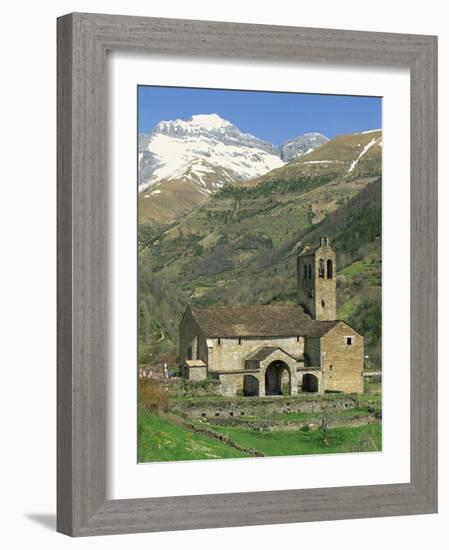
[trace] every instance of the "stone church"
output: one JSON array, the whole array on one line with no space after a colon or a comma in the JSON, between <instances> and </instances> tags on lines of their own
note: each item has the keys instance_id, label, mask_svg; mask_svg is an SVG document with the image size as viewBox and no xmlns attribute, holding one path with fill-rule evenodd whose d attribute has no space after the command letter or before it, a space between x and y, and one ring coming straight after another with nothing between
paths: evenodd
<instances>
[{"instance_id":1,"label":"stone church","mask_svg":"<svg viewBox=\"0 0 449 550\"><path fill-rule=\"evenodd\" d=\"M327 391L363 393L364 342L362 336L346 323L336 319L336 256L326 237L321 237L318 247L304 246L297 256L297 306L281 305L221 306L202 307L191 304L187 307L180 324L180 354L183 376L189 380L202 381L209 376L220 379L221 394L234 397L237 393L249 396L295 395L301 392L314 392L323 393Z\"/></svg>"}]
</instances>

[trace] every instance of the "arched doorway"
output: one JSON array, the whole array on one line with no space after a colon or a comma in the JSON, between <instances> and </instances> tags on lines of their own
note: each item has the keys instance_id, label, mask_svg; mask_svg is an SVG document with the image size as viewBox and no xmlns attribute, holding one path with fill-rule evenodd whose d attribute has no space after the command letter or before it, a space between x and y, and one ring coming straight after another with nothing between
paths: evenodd
<instances>
[{"instance_id":1,"label":"arched doorway","mask_svg":"<svg viewBox=\"0 0 449 550\"><path fill-rule=\"evenodd\" d=\"M314 375L310 373L307 373L303 375L302 382L302 391L307 392L318 392L319 387L318 378Z\"/></svg>"},{"instance_id":2,"label":"arched doorway","mask_svg":"<svg viewBox=\"0 0 449 550\"><path fill-rule=\"evenodd\" d=\"M265 372L265 395L291 395L291 375L289 367L284 361L276 360L268 365Z\"/></svg>"},{"instance_id":3,"label":"arched doorway","mask_svg":"<svg viewBox=\"0 0 449 550\"><path fill-rule=\"evenodd\" d=\"M243 395L246 396L258 396L259 394L259 381L255 376L249 375L244 375L243 382Z\"/></svg>"}]
</instances>

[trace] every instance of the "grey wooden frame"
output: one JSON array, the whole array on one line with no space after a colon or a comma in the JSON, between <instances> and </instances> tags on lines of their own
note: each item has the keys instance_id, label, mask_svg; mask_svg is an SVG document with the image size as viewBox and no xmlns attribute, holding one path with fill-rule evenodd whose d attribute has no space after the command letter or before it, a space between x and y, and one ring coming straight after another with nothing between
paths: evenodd
<instances>
[{"instance_id":1,"label":"grey wooden frame","mask_svg":"<svg viewBox=\"0 0 449 550\"><path fill-rule=\"evenodd\" d=\"M73 536L205 528L432 513L437 511L437 37L428 36L257 25L75 13L58 18L58 424L57 530ZM411 74L411 483L382 485L118 500L107 500L105 471L107 344L107 267L106 94L105 62L107 50L126 50L162 54L316 62L398 66L409 67Z\"/></svg>"}]
</instances>

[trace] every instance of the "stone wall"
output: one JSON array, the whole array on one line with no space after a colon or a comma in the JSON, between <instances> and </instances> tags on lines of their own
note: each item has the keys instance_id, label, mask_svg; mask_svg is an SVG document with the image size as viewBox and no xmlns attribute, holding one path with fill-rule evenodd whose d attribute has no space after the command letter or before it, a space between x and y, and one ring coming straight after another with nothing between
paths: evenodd
<instances>
[{"instance_id":1,"label":"stone wall","mask_svg":"<svg viewBox=\"0 0 449 550\"><path fill-rule=\"evenodd\" d=\"M289 337L269 337L259 338L255 337L229 338L220 338L220 344L217 338L207 340L209 348L209 360L208 364L210 372L217 371L232 371L245 369L245 362L248 356L262 346L278 346L288 353L296 357L302 355L304 351L304 338L299 336Z\"/></svg>"},{"instance_id":2,"label":"stone wall","mask_svg":"<svg viewBox=\"0 0 449 550\"><path fill-rule=\"evenodd\" d=\"M168 392L171 397L186 397L190 398L203 397L208 397L216 395L221 395L219 380L206 380L202 382L194 382L181 378L173 378L165 382L165 386Z\"/></svg>"},{"instance_id":3,"label":"stone wall","mask_svg":"<svg viewBox=\"0 0 449 550\"><path fill-rule=\"evenodd\" d=\"M230 417L223 416L210 419L213 425L222 426L229 426L258 431L260 432L297 431L303 428L307 428L307 431L312 430L316 430L321 427L322 417L318 412L316 418L304 420L296 420L288 421L269 418L259 420L248 418L247 419L236 416ZM331 416L329 424L329 428L344 427L360 427L380 421L376 414L368 414L346 418L335 418Z\"/></svg>"},{"instance_id":4,"label":"stone wall","mask_svg":"<svg viewBox=\"0 0 449 550\"><path fill-rule=\"evenodd\" d=\"M173 412L186 415L193 418L217 418L222 417L226 418L259 417L265 418L274 413L306 412L311 413L319 412L323 410L338 411L354 407L358 404L356 398L351 396L329 396L331 399L325 397L315 398L308 396L301 396L291 397L286 396L261 399L257 397L250 397L233 399L217 398L206 400L199 399L174 402L171 406Z\"/></svg>"},{"instance_id":5,"label":"stone wall","mask_svg":"<svg viewBox=\"0 0 449 550\"><path fill-rule=\"evenodd\" d=\"M186 369L188 380L192 381L193 382L197 382L206 380L207 376L207 367L205 366L193 366L195 367L190 367Z\"/></svg>"},{"instance_id":6,"label":"stone wall","mask_svg":"<svg viewBox=\"0 0 449 550\"><path fill-rule=\"evenodd\" d=\"M219 377L220 382L221 394L228 397L234 397L237 392L243 392L243 374L221 374Z\"/></svg>"},{"instance_id":7,"label":"stone wall","mask_svg":"<svg viewBox=\"0 0 449 550\"><path fill-rule=\"evenodd\" d=\"M353 393L363 393L364 389L363 371L364 357L364 352L363 337L358 334L350 327L345 323L341 322L321 339L321 352L322 358L323 378L325 390L337 391ZM346 339L351 337L351 343L349 346Z\"/></svg>"},{"instance_id":8,"label":"stone wall","mask_svg":"<svg viewBox=\"0 0 449 550\"><path fill-rule=\"evenodd\" d=\"M304 351L306 358L306 366L321 366L321 354L320 337L309 337L305 339Z\"/></svg>"}]
</instances>

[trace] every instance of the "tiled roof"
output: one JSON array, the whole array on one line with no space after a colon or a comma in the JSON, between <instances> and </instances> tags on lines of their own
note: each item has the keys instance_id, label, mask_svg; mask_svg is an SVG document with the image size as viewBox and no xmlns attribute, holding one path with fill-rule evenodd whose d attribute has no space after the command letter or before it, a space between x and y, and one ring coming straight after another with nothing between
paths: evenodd
<instances>
[{"instance_id":1,"label":"tiled roof","mask_svg":"<svg viewBox=\"0 0 449 550\"><path fill-rule=\"evenodd\" d=\"M206 337L252 337L301 336L322 336L334 327L340 321L315 321L308 316L300 306L276 305L241 306L215 306L205 307L190 305L190 309L194 318L200 326Z\"/></svg>"},{"instance_id":2,"label":"tiled roof","mask_svg":"<svg viewBox=\"0 0 449 550\"><path fill-rule=\"evenodd\" d=\"M247 361L262 361L268 357L274 352L278 350L296 360L302 359L302 357L296 356L296 357L287 352L280 347L272 346L262 346L246 358Z\"/></svg>"}]
</instances>

